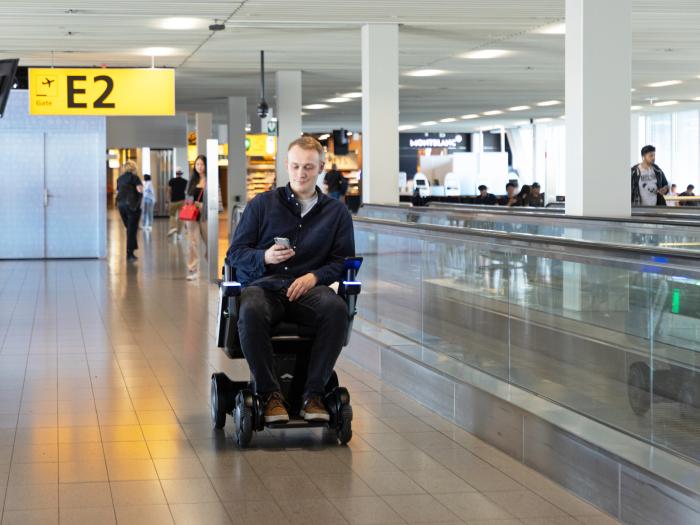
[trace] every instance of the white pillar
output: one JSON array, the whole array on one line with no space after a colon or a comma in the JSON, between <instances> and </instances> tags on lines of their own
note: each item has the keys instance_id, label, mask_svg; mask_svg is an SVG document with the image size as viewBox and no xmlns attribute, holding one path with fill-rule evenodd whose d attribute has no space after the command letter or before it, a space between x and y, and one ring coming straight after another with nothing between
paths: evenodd
<instances>
[{"instance_id":1,"label":"white pillar","mask_svg":"<svg viewBox=\"0 0 700 525\"><path fill-rule=\"evenodd\" d=\"M207 201L207 257L209 272L209 281L214 282L220 275L220 270L218 266L218 234L219 230L218 217L219 200L218 159L218 141L215 139L207 139L205 153L207 157L207 179L206 183Z\"/></svg>"},{"instance_id":2,"label":"white pillar","mask_svg":"<svg viewBox=\"0 0 700 525\"><path fill-rule=\"evenodd\" d=\"M195 117L197 138L197 151L198 155L206 155L207 146L206 143L208 139L212 138L212 113L196 113Z\"/></svg>"},{"instance_id":3,"label":"white pillar","mask_svg":"<svg viewBox=\"0 0 700 525\"><path fill-rule=\"evenodd\" d=\"M630 149L631 59L631 0L566 0L566 206L566 214L580 216L628 217L631 213L629 153Z\"/></svg>"},{"instance_id":4,"label":"white pillar","mask_svg":"<svg viewBox=\"0 0 700 525\"><path fill-rule=\"evenodd\" d=\"M362 198L364 203L384 203L397 204L399 200L399 137L398 133L399 115L399 99L398 24L370 24L362 27L361 34L362 60L362 148Z\"/></svg>"},{"instance_id":5,"label":"white pillar","mask_svg":"<svg viewBox=\"0 0 700 525\"><path fill-rule=\"evenodd\" d=\"M301 71L277 71L276 76L276 93L277 97L276 110L278 129L278 142L276 162L277 186L286 185L288 176L286 168L286 159L287 145L301 135L302 129L302 119L301 112L302 96ZM264 128L263 133L268 132Z\"/></svg>"},{"instance_id":6,"label":"white pillar","mask_svg":"<svg viewBox=\"0 0 700 525\"><path fill-rule=\"evenodd\" d=\"M228 97L228 149L227 196L229 225L231 221L231 214L235 205L245 205L247 189L246 183L247 171L247 161L245 149L245 130L247 123L247 102L246 97Z\"/></svg>"}]
</instances>

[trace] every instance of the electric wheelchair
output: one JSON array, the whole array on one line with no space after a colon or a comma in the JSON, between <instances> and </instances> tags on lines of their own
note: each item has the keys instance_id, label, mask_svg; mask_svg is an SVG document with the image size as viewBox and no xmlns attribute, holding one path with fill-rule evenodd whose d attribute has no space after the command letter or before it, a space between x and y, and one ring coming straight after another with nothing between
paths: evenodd
<instances>
[{"instance_id":1,"label":"electric wheelchair","mask_svg":"<svg viewBox=\"0 0 700 525\"><path fill-rule=\"evenodd\" d=\"M326 387L324 403L330 417L329 421L306 421L299 416L306 379L310 349L314 336L313 329L298 324L282 321L272 329L272 340L276 375L285 399L289 405L289 422L264 423L264 403L256 392L253 378L248 382L233 381L223 373L213 373L211 380L211 416L214 427L220 429L224 427L227 413L233 417L236 429L235 435L238 446L243 449L250 444L254 432L270 428L301 428L324 427L335 433L338 443L347 444L351 439L353 414L348 390L339 385L337 375L334 370ZM235 269L225 265L219 289L217 344L230 359L244 359L238 334L238 316L242 287L235 279ZM347 306L348 326L344 346L348 344L351 335L357 300L362 285L356 278L363 259L359 257L346 258L344 279L338 283L337 293L345 300Z\"/></svg>"}]
</instances>

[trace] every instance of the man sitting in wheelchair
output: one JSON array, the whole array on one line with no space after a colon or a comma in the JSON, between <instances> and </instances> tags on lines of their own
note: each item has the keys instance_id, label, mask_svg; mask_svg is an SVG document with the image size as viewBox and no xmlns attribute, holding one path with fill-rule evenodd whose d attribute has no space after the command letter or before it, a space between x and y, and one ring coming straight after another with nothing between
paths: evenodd
<instances>
[{"instance_id":1,"label":"man sitting in wheelchair","mask_svg":"<svg viewBox=\"0 0 700 525\"><path fill-rule=\"evenodd\" d=\"M302 137L289 144L287 156L289 184L256 196L246 207L227 254L226 263L235 268L237 279L242 286L238 325L241 348L251 370L256 390L265 402L264 423L286 422L290 419L273 367L272 328L283 319L314 329L315 336L310 351L308 373L300 415L307 421L329 421L329 414L324 406L322 395L344 343L349 323L346 302L328 286L343 278L345 258L354 256L354 238L352 217L343 204L324 195L315 185L324 165L323 146L313 137Z\"/></svg>"}]
</instances>

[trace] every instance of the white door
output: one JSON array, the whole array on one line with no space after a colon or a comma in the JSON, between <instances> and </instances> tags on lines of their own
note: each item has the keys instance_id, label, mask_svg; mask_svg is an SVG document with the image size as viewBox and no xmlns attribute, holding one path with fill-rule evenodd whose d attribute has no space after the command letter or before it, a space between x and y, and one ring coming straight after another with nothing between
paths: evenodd
<instances>
[{"instance_id":1,"label":"white door","mask_svg":"<svg viewBox=\"0 0 700 525\"><path fill-rule=\"evenodd\" d=\"M99 177L104 176L100 170L98 134L92 133L55 134L47 133L46 138L46 188L48 192L48 204L46 208L46 258L99 257Z\"/></svg>"},{"instance_id":2,"label":"white door","mask_svg":"<svg viewBox=\"0 0 700 525\"><path fill-rule=\"evenodd\" d=\"M0 136L0 179L3 185L0 209L0 227L3 231L0 235L0 259L43 258L45 237L44 220L44 133L38 133L1 131Z\"/></svg>"}]
</instances>

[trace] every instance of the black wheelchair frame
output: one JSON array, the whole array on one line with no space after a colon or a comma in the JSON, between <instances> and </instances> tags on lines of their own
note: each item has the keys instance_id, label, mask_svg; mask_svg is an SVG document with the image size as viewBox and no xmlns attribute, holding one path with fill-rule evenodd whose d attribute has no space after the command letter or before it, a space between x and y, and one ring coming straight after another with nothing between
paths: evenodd
<instances>
[{"instance_id":1,"label":"black wheelchair frame","mask_svg":"<svg viewBox=\"0 0 700 525\"><path fill-rule=\"evenodd\" d=\"M290 421L283 423L264 423L264 402L256 392L253 377L247 382L231 380L224 372L214 373L211 378L211 417L214 428L224 428L227 414L233 417L236 429L235 435L238 446L243 449L250 444L254 432L261 431L266 427L283 429L322 427L334 432L338 442L345 444L352 439L352 409L348 390L339 385L337 375L334 370L326 388L324 403L330 415L330 421L306 421L298 415L302 404L303 388L306 380L310 345L313 341L314 334L300 325L283 321L274 327L271 339L275 358L275 371L283 394L289 405ZM225 265L219 289L217 344L230 359L244 359L238 335L238 316L242 286L235 279L235 269ZM346 258L344 279L338 283L338 294L344 299L347 306L348 328L345 336L344 347L349 343L358 296L361 290L361 284L356 277L362 263L362 257Z\"/></svg>"}]
</instances>

